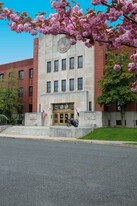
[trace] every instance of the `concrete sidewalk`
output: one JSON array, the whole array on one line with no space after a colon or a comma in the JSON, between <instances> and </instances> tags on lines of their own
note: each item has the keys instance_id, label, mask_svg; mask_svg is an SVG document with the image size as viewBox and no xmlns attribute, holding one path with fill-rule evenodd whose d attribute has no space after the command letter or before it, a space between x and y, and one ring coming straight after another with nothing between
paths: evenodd
<instances>
[{"instance_id":1,"label":"concrete sidewalk","mask_svg":"<svg viewBox=\"0 0 137 206\"><path fill-rule=\"evenodd\" d=\"M37 140L45 140L49 141L68 142L83 143L94 144L103 144L107 145L124 146L128 146L137 148L137 145L134 145L135 143L137 144L137 142L125 141L116 141L100 140L84 140L76 138L70 137L54 137L38 136L25 135L9 134L4 134L0 133L0 138L6 138L21 139L25 139L32 140L30 139Z\"/></svg>"}]
</instances>

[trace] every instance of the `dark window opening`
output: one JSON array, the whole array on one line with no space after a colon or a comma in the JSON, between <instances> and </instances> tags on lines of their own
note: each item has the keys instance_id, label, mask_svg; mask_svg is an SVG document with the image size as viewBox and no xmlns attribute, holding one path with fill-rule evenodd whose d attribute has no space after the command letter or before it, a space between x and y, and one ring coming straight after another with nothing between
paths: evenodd
<instances>
[{"instance_id":1,"label":"dark window opening","mask_svg":"<svg viewBox=\"0 0 137 206\"><path fill-rule=\"evenodd\" d=\"M62 59L62 70L66 70L66 59Z\"/></svg>"},{"instance_id":2,"label":"dark window opening","mask_svg":"<svg viewBox=\"0 0 137 206\"><path fill-rule=\"evenodd\" d=\"M29 104L29 112L32 112L32 104Z\"/></svg>"},{"instance_id":3,"label":"dark window opening","mask_svg":"<svg viewBox=\"0 0 137 206\"><path fill-rule=\"evenodd\" d=\"M89 101L89 111L92 111L92 103L93 102Z\"/></svg>"},{"instance_id":4,"label":"dark window opening","mask_svg":"<svg viewBox=\"0 0 137 206\"><path fill-rule=\"evenodd\" d=\"M62 80L62 91L66 91L66 80Z\"/></svg>"},{"instance_id":5,"label":"dark window opening","mask_svg":"<svg viewBox=\"0 0 137 206\"><path fill-rule=\"evenodd\" d=\"M33 87L31 86L29 86L29 96L32 96L33 94Z\"/></svg>"},{"instance_id":6,"label":"dark window opening","mask_svg":"<svg viewBox=\"0 0 137 206\"><path fill-rule=\"evenodd\" d=\"M31 67L29 70L29 78L32 79L33 77L33 69Z\"/></svg>"},{"instance_id":7,"label":"dark window opening","mask_svg":"<svg viewBox=\"0 0 137 206\"><path fill-rule=\"evenodd\" d=\"M71 57L69 61L70 65L69 63L69 68L72 69L74 69L74 57Z\"/></svg>"},{"instance_id":8,"label":"dark window opening","mask_svg":"<svg viewBox=\"0 0 137 206\"><path fill-rule=\"evenodd\" d=\"M21 88L23 87L19 88L18 93L19 98L20 97L23 97L23 88Z\"/></svg>"},{"instance_id":9,"label":"dark window opening","mask_svg":"<svg viewBox=\"0 0 137 206\"><path fill-rule=\"evenodd\" d=\"M78 78L78 90L82 90L83 88L83 78Z\"/></svg>"},{"instance_id":10,"label":"dark window opening","mask_svg":"<svg viewBox=\"0 0 137 206\"><path fill-rule=\"evenodd\" d=\"M69 82L69 90L72 91L74 90L74 79L70 79Z\"/></svg>"},{"instance_id":11,"label":"dark window opening","mask_svg":"<svg viewBox=\"0 0 137 206\"><path fill-rule=\"evenodd\" d=\"M4 78L4 74L2 74L4 73L0 74L0 80L3 80Z\"/></svg>"},{"instance_id":12,"label":"dark window opening","mask_svg":"<svg viewBox=\"0 0 137 206\"><path fill-rule=\"evenodd\" d=\"M18 108L18 114L23 114L23 105L19 105Z\"/></svg>"},{"instance_id":13,"label":"dark window opening","mask_svg":"<svg viewBox=\"0 0 137 206\"><path fill-rule=\"evenodd\" d=\"M47 83L47 93L50 93L51 91L51 82L49 80Z\"/></svg>"},{"instance_id":14,"label":"dark window opening","mask_svg":"<svg viewBox=\"0 0 137 206\"><path fill-rule=\"evenodd\" d=\"M58 60L55 60L54 63L54 72L57 72L58 70Z\"/></svg>"},{"instance_id":15,"label":"dark window opening","mask_svg":"<svg viewBox=\"0 0 137 206\"><path fill-rule=\"evenodd\" d=\"M58 92L58 81L54 81L54 92Z\"/></svg>"},{"instance_id":16,"label":"dark window opening","mask_svg":"<svg viewBox=\"0 0 137 206\"><path fill-rule=\"evenodd\" d=\"M24 70L20 70L18 73L19 80L20 78L21 80L24 79Z\"/></svg>"},{"instance_id":17,"label":"dark window opening","mask_svg":"<svg viewBox=\"0 0 137 206\"><path fill-rule=\"evenodd\" d=\"M78 68L83 68L83 56L78 56Z\"/></svg>"},{"instance_id":18,"label":"dark window opening","mask_svg":"<svg viewBox=\"0 0 137 206\"><path fill-rule=\"evenodd\" d=\"M47 62L47 73L50 73L51 71L51 61Z\"/></svg>"}]
</instances>

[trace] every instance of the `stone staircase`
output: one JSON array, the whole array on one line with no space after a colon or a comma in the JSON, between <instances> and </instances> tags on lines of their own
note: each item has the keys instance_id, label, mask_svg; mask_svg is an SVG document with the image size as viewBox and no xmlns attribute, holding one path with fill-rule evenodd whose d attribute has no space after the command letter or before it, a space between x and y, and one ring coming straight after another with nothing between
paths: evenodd
<instances>
[{"instance_id":1,"label":"stone staircase","mask_svg":"<svg viewBox=\"0 0 137 206\"><path fill-rule=\"evenodd\" d=\"M37 127L21 126L11 126L1 132L3 134L8 134L23 135L29 135L34 136L32 135L39 136L49 136L49 128L47 127Z\"/></svg>"},{"instance_id":2,"label":"stone staircase","mask_svg":"<svg viewBox=\"0 0 137 206\"><path fill-rule=\"evenodd\" d=\"M83 136L87 134L93 130L93 128L89 128L85 127L86 128L76 127L78 128L73 127L69 127L53 126L49 127L41 126L11 126L5 129L6 130L1 131L1 134L18 135L35 136L52 137L73 137L78 138Z\"/></svg>"}]
</instances>

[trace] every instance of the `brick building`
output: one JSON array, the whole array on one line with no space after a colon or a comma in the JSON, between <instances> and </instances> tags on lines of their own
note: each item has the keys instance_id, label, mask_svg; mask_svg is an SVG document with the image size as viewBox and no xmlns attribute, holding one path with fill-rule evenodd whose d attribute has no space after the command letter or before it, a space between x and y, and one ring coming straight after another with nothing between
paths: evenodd
<instances>
[{"instance_id":1,"label":"brick building","mask_svg":"<svg viewBox=\"0 0 137 206\"><path fill-rule=\"evenodd\" d=\"M18 94L21 98L22 96L22 101L23 105L22 108L18 109L20 110L20 113L32 112L36 112L37 110L37 61L38 57L37 50L38 52L37 45L38 39L35 39L34 42L34 58L23 60L6 64L0 65L0 78L2 79L6 79L8 78L8 74L10 70L14 70L15 74L14 72L15 77L18 79L19 92Z\"/></svg>"},{"instance_id":2,"label":"brick building","mask_svg":"<svg viewBox=\"0 0 137 206\"><path fill-rule=\"evenodd\" d=\"M0 77L4 76L6 79L7 71L11 68L15 70L19 83L20 90L23 94L23 113L27 113L27 118L26 125L60 126L66 125L66 118L77 118L77 114L79 113L79 122L81 127L90 127L94 126L98 127L107 126L116 126L119 124L120 116L120 112L117 111L117 105L115 104L109 107L109 111L106 111L106 107L100 107L96 102L97 97L101 94L98 84L98 81L104 76L105 58L105 48L101 47L96 43L94 47L90 48L85 47L83 42L79 42L75 45L71 46L66 38L62 35L55 36L49 35L45 36L41 35L40 37L34 40L34 48L33 59L29 59L21 61L0 65ZM137 107L136 103L127 104L126 117L127 126L135 127L137 124L137 117L136 115ZM44 111L45 117L41 119L41 112ZM34 113L35 118L31 117ZM35 114L39 114L39 117Z\"/></svg>"}]
</instances>

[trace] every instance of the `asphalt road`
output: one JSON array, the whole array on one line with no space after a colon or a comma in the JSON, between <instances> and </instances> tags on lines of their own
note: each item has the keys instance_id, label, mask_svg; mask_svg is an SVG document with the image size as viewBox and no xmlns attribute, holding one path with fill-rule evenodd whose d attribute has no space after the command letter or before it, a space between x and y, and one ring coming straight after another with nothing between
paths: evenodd
<instances>
[{"instance_id":1,"label":"asphalt road","mask_svg":"<svg viewBox=\"0 0 137 206\"><path fill-rule=\"evenodd\" d=\"M0 206L137 206L137 149L125 147L89 144L77 143L53 142L33 140L20 140L16 139L0 138Z\"/></svg>"}]
</instances>

